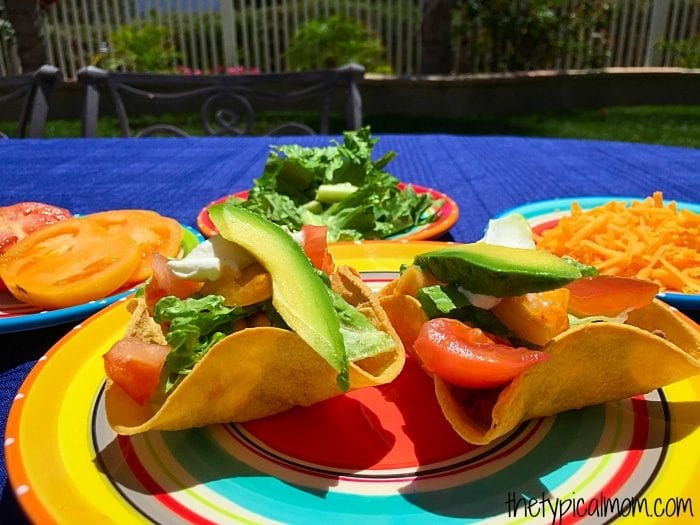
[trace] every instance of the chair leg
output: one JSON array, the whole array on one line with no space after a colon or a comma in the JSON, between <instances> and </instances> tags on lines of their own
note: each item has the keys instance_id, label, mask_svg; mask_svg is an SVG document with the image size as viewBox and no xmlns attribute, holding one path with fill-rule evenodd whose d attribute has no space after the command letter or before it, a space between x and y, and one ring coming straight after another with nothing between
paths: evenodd
<instances>
[{"instance_id":1,"label":"chair leg","mask_svg":"<svg viewBox=\"0 0 700 525\"><path fill-rule=\"evenodd\" d=\"M21 137L39 138L43 137L49 109L49 100L56 84L63 76L55 66L45 65L38 69L33 78L33 85L29 95L26 108L27 112L23 117L20 132ZM29 129L27 134L27 124Z\"/></svg>"},{"instance_id":2,"label":"chair leg","mask_svg":"<svg viewBox=\"0 0 700 525\"><path fill-rule=\"evenodd\" d=\"M78 71L78 78L80 83L84 86L83 91L83 106L81 112L81 136L89 138L97 136L97 123L99 112L100 93L99 88L100 85L106 83L106 72L93 66L88 66Z\"/></svg>"}]
</instances>

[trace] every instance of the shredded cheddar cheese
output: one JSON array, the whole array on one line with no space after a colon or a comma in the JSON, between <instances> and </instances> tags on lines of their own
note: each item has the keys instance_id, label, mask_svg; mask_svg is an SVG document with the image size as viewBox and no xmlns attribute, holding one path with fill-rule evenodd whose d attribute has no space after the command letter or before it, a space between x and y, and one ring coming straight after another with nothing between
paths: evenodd
<instances>
[{"instance_id":1,"label":"shredded cheddar cheese","mask_svg":"<svg viewBox=\"0 0 700 525\"><path fill-rule=\"evenodd\" d=\"M662 290L695 294L700 293L700 214L687 210L678 210L675 202L664 205L662 192L655 192L651 197L630 203L612 201L604 205L584 211L578 203L571 204L570 216L563 217L555 227L535 236L537 247L560 256L568 255L584 263L595 266L600 272L605 274L646 279L656 282Z\"/></svg>"}]
</instances>

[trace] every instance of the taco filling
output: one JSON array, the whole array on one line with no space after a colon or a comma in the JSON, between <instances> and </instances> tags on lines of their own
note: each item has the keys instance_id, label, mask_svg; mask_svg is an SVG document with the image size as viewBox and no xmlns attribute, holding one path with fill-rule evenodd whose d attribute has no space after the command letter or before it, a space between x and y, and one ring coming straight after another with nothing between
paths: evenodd
<instances>
[{"instance_id":1,"label":"taco filling","mask_svg":"<svg viewBox=\"0 0 700 525\"><path fill-rule=\"evenodd\" d=\"M175 430L217 423L246 421L270 415L298 405L306 406L352 389L389 382L401 371L405 359L402 344L377 301L352 267L336 267L326 247L325 227L306 226L295 238L281 228L238 207L223 205L209 212L221 234L201 243L183 260L154 259L154 276L131 306L132 316L124 338L116 343L104 357L107 380L105 399L108 421L119 434L132 434L152 429Z\"/></svg>"},{"instance_id":2,"label":"taco filling","mask_svg":"<svg viewBox=\"0 0 700 525\"><path fill-rule=\"evenodd\" d=\"M446 417L460 436L473 444L486 444L514 429L521 421L640 394L700 373L700 337L696 329L655 298L659 286L648 281L599 275L594 268L535 249L527 222L521 217L509 217L491 224L484 239L474 244L454 245L420 255L379 293L381 303L409 353L433 378L437 398Z\"/></svg>"}]
</instances>

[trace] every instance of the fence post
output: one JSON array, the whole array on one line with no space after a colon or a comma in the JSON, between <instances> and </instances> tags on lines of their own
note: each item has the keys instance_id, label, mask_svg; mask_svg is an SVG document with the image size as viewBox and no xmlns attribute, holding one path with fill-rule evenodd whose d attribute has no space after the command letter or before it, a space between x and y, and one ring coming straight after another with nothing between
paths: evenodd
<instances>
[{"instance_id":1,"label":"fence post","mask_svg":"<svg viewBox=\"0 0 700 525\"><path fill-rule=\"evenodd\" d=\"M221 0L220 4L221 24L223 51L223 59L225 68L235 66L235 49L236 43L234 35L234 13L233 0Z\"/></svg>"},{"instance_id":2,"label":"fence post","mask_svg":"<svg viewBox=\"0 0 700 525\"><path fill-rule=\"evenodd\" d=\"M651 18L648 31L644 61L644 66L658 66L662 65L662 55L661 51L658 47L658 43L664 39L670 10L670 0L653 0Z\"/></svg>"}]
</instances>

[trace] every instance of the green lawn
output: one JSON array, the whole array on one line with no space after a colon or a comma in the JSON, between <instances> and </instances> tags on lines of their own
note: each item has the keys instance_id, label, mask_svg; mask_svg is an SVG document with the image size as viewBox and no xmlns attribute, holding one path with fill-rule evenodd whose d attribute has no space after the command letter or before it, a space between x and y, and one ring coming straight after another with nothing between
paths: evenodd
<instances>
[{"instance_id":1,"label":"green lawn","mask_svg":"<svg viewBox=\"0 0 700 525\"><path fill-rule=\"evenodd\" d=\"M366 121L377 132L441 132L474 135L504 135L594 139L682 146L700 148L700 106L647 106L643 107L615 107L596 110L576 110L520 115L494 115L455 119L439 119L396 116L367 116Z\"/></svg>"},{"instance_id":2,"label":"green lawn","mask_svg":"<svg viewBox=\"0 0 700 525\"><path fill-rule=\"evenodd\" d=\"M577 110L517 115L488 115L458 118L415 117L402 115L365 115L365 123L370 125L374 134L391 133L448 133L470 135L505 135L595 139L683 146L700 148L700 106L645 106L641 107L615 107L596 110ZM47 137L78 137L80 133L79 121L48 121L46 132ZM200 134L198 115L168 115L168 121L181 127L193 135ZM99 130L100 136L119 136L116 118L102 118ZM134 129L139 129L153 123L162 121L151 116L132 121ZM12 136L15 132L15 122L0 122L0 130ZM337 117L331 121L331 132L338 133L342 128L342 119ZM306 115L295 115L296 119L307 121L312 127L317 126L316 120Z\"/></svg>"}]
</instances>

